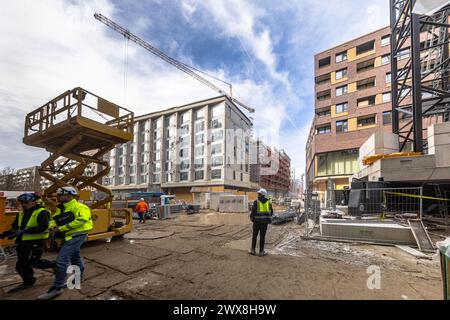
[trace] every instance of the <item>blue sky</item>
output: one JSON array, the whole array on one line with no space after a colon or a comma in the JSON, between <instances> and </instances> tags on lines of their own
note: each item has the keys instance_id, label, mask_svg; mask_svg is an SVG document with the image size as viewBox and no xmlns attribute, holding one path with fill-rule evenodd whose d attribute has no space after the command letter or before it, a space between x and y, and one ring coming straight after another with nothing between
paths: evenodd
<instances>
[{"instance_id":1,"label":"blue sky","mask_svg":"<svg viewBox=\"0 0 450 320\"><path fill-rule=\"evenodd\" d=\"M278 147L284 148L291 157L298 176L304 171L305 143L313 116L314 100L313 55L323 50L385 26L389 23L389 0L326 0L322 1L312 0L249 1L239 0L145 0L141 1L123 0L44 0L40 1L20 0L12 2L0 0L0 10L5 14L0 23L0 115L7 124L0 132L0 167L10 166L18 168L39 164L45 157L44 152L21 145L24 115L70 87L81 86L141 114L216 96L216 93L133 44L129 43L128 56L127 86L124 85L125 42L122 38L92 18L95 12L100 12L121 24L175 58L233 83L237 99L257 109L254 126L259 131L270 128L279 134Z\"/></svg>"}]
</instances>

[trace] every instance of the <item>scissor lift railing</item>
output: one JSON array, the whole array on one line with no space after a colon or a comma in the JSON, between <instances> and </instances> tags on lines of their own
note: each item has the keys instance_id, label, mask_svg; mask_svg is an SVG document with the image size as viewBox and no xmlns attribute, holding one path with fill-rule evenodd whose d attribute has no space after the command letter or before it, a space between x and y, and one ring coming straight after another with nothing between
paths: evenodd
<instances>
[{"instance_id":1,"label":"scissor lift railing","mask_svg":"<svg viewBox=\"0 0 450 320\"><path fill-rule=\"evenodd\" d=\"M118 144L125 143L133 139L133 112L110 102L81 88L76 88L64 93L27 115L25 123L25 129L23 142L28 145L46 149L51 155L41 165L39 171L42 177L52 182L50 186L44 190L44 197L50 198L56 191L60 187L71 185L81 190L97 190L103 192L107 195L104 199L95 202L91 207L92 209L101 208L106 204L111 202L113 197L111 190L96 182L109 173L110 167L109 163L103 160L103 156L110 151ZM88 176L85 171L89 165L98 165L99 171L94 175Z\"/></svg>"}]
</instances>

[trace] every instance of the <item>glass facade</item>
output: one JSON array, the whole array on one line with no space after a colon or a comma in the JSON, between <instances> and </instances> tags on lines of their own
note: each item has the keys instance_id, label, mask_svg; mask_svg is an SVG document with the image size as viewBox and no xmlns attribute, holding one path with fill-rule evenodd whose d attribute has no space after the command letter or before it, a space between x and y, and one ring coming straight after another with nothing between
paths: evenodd
<instances>
[{"instance_id":1,"label":"glass facade","mask_svg":"<svg viewBox=\"0 0 450 320\"><path fill-rule=\"evenodd\" d=\"M359 171L358 154L358 150L356 149L334 152L322 154L317 155L317 176L320 177L355 174Z\"/></svg>"}]
</instances>

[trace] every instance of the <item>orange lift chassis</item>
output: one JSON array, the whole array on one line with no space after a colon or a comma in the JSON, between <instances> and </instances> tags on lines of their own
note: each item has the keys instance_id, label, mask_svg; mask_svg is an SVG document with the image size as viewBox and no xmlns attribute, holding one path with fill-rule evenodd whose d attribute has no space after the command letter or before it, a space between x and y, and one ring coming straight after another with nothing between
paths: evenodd
<instances>
[{"instance_id":1,"label":"orange lift chassis","mask_svg":"<svg viewBox=\"0 0 450 320\"><path fill-rule=\"evenodd\" d=\"M132 213L130 209L124 209L111 208L113 197L112 191L98 183L110 170L109 163L103 160L103 156L110 151L118 144L122 144L133 140L133 112L99 97L81 88L76 88L62 94L26 116L24 137L23 142L27 145L45 149L51 154L41 165L39 169L40 175L52 183L43 192L43 199L51 210L56 190L60 187L70 185L76 187L80 193L80 201L84 201L91 209L94 223L94 227L88 236L88 241L119 236L131 231L132 227ZM86 169L91 166L98 167L97 173L91 176ZM91 199L91 192L103 195L99 201Z\"/></svg>"}]
</instances>

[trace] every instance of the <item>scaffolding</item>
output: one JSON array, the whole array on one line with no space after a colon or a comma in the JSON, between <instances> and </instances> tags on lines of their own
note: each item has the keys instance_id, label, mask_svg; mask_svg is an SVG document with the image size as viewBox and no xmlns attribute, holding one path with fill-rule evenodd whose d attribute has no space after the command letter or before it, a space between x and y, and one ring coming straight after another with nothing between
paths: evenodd
<instances>
[{"instance_id":1,"label":"scaffolding","mask_svg":"<svg viewBox=\"0 0 450 320\"><path fill-rule=\"evenodd\" d=\"M413 152L424 152L427 146L423 138L423 118L433 116L442 117L442 121L449 121L450 105L449 77L450 73L449 45L450 41L449 25L450 6L445 6L431 16L423 16L412 13L417 0L390 0L391 16L391 52L392 96L392 128L394 133L399 135L401 153L412 142Z\"/></svg>"}]
</instances>

